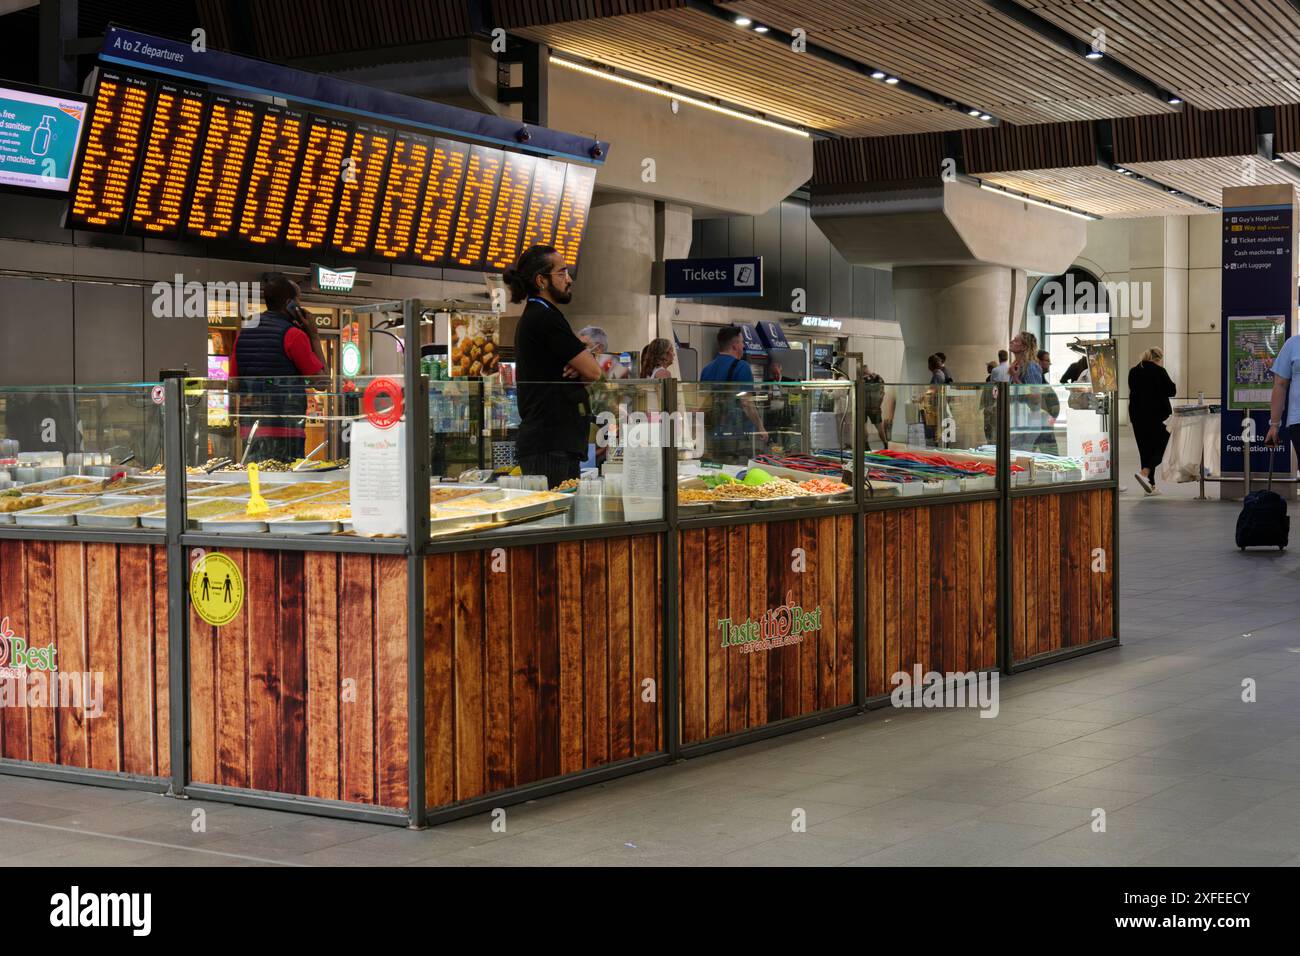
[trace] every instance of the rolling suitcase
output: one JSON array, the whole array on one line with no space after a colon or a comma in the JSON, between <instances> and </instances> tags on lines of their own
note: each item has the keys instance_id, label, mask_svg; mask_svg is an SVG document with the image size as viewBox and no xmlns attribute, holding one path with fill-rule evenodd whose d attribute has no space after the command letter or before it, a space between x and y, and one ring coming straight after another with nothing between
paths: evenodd
<instances>
[{"instance_id":1,"label":"rolling suitcase","mask_svg":"<svg viewBox=\"0 0 1300 956\"><path fill-rule=\"evenodd\" d=\"M1248 547L1276 547L1281 551L1287 547L1289 535L1289 519L1286 501L1270 489L1273 475L1273 459L1270 458L1266 491L1248 491L1243 501L1243 507L1237 521L1235 538L1237 546L1243 550Z\"/></svg>"}]
</instances>

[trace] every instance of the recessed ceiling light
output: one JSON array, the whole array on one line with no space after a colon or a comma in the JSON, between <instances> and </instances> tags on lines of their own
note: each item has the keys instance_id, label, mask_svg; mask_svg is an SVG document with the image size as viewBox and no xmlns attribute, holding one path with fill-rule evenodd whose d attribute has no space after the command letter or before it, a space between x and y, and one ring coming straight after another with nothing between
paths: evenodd
<instances>
[{"instance_id":1,"label":"recessed ceiling light","mask_svg":"<svg viewBox=\"0 0 1300 956\"><path fill-rule=\"evenodd\" d=\"M755 32L760 34L765 33L769 31L768 27L764 25L759 25L754 27Z\"/></svg>"},{"instance_id":2,"label":"recessed ceiling light","mask_svg":"<svg viewBox=\"0 0 1300 956\"><path fill-rule=\"evenodd\" d=\"M1098 50L1091 50L1085 54L1085 58L1092 60L1100 60L1104 55Z\"/></svg>"},{"instance_id":3,"label":"recessed ceiling light","mask_svg":"<svg viewBox=\"0 0 1300 956\"><path fill-rule=\"evenodd\" d=\"M1279 164L1284 162L1284 157L1274 157L1272 161Z\"/></svg>"},{"instance_id":4,"label":"recessed ceiling light","mask_svg":"<svg viewBox=\"0 0 1300 956\"><path fill-rule=\"evenodd\" d=\"M735 18L734 23L738 26L743 28L748 27L754 22L750 18L743 16L739 16Z\"/></svg>"},{"instance_id":5,"label":"recessed ceiling light","mask_svg":"<svg viewBox=\"0 0 1300 956\"><path fill-rule=\"evenodd\" d=\"M871 75L872 78L878 80L882 80L886 78L886 74L881 71L874 71Z\"/></svg>"},{"instance_id":6,"label":"recessed ceiling light","mask_svg":"<svg viewBox=\"0 0 1300 956\"><path fill-rule=\"evenodd\" d=\"M983 121L991 121L991 117L990 114L981 114L979 118Z\"/></svg>"},{"instance_id":7,"label":"recessed ceiling light","mask_svg":"<svg viewBox=\"0 0 1300 956\"><path fill-rule=\"evenodd\" d=\"M899 83L899 78L890 76L884 81L890 85L895 85Z\"/></svg>"},{"instance_id":8,"label":"recessed ceiling light","mask_svg":"<svg viewBox=\"0 0 1300 956\"><path fill-rule=\"evenodd\" d=\"M1171 94L1167 101L1169 105L1180 105L1182 102L1181 98Z\"/></svg>"},{"instance_id":9,"label":"recessed ceiling light","mask_svg":"<svg viewBox=\"0 0 1300 956\"><path fill-rule=\"evenodd\" d=\"M968 111L969 115L973 117L977 117L981 115L981 111L977 109L972 109Z\"/></svg>"}]
</instances>

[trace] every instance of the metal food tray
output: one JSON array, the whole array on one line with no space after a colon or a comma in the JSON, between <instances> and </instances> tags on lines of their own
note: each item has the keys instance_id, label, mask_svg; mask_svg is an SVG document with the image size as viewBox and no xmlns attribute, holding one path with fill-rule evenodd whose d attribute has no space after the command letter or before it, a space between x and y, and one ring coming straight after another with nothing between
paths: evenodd
<instances>
[{"instance_id":1,"label":"metal food tray","mask_svg":"<svg viewBox=\"0 0 1300 956\"><path fill-rule=\"evenodd\" d=\"M248 518L245 520L237 521L203 520L197 522L199 530L207 533L224 534L239 534L262 533L267 530L267 522Z\"/></svg>"},{"instance_id":2,"label":"metal food tray","mask_svg":"<svg viewBox=\"0 0 1300 956\"><path fill-rule=\"evenodd\" d=\"M25 494L57 495L70 496L85 496L99 492L97 487L104 479L82 474L76 474L38 482L20 485L19 489ZM85 483L75 486L64 488L54 486L69 478L84 479Z\"/></svg>"},{"instance_id":3,"label":"metal food tray","mask_svg":"<svg viewBox=\"0 0 1300 956\"><path fill-rule=\"evenodd\" d=\"M335 467L337 468L309 470L297 472L268 472L259 470L259 481L264 484L292 483L317 479L322 475L329 476L325 480L349 480L349 468ZM239 482L247 483L247 471L218 470L207 474L207 478L225 483Z\"/></svg>"},{"instance_id":4,"label":"metal food tray","mask_svg":"<svg viewBox=\"0 0 1300 956\"><path fill-rule=\"evenodd\" d=\"M741 499L721 500L709 503L711 508L716 511L724 511L726 512L748 510L752 507L756 499L742 498Z\"/></svg>"},{"instance_id":5,"label":"metal food tray","mask_svg":"<svg viewBox=\"0 0 1300 956\"><path fill-rule=\"evenodd\" d=\"M34 527L70 527L75 525L78 517L76 513L60 514L51 514L47 513L80 502L88 503L87 508L96 507L105 499L94 496L68 497L55 504L20 512L14 513L14 523L19 526Z\"/></svg>"},{"instance_id":6,"label":"metal food tray","mask_svg":"<svg viewBox=\"0 0 1300 956\"><path fill-rule=\"evenodd\" d=\"M98 513L123 504L139 504L143 503L139 496L131 497L123 495L111 500L107 497L101 497L97 500L101 507L77 516L77 526L93 528L134 528L139 527L142 515L127 516L107 515ZM153 498L152 503L160 507L164 507L164 498Z\"/></svg>"},{"instance_id":7,"label":"metal food tray","mask_svg":"<svg viewBox=\"0 0 1300 956\"><path fill-rule=\"evenodd\" d=\"M265 527L270 534L289 536L324 534L338 533L341 529L341 522L333 520L324 520L302 521L291 518L285 519L281 518L265 521Z\"/></svg>"},{"instance_id":8,"label":"metal food tray","mask_svg":"<svg viewBox=\"0 0 1300 956\"><path fill-rule=\"evenodd\" d=\"M791 495L766 498L759 498L753 499L754 507L762 510L777 509L803 504L803 498L809 496L798 496Z\"/></svg>"}]
</instances>

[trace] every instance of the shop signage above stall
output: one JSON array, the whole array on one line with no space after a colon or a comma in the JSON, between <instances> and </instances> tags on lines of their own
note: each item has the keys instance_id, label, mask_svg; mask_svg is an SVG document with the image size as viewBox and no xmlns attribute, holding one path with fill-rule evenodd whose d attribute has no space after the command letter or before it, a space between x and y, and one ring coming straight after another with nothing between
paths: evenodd
<instances>
[{"instance_id":1,"label":"shop signage above stall","mask_svg":"<svg viewBox=\"0 0 1300 956\"><path fill-rule=\"evenodd\" d=\"M82 95L6 82L0 85L0 189L21 192L52 194L67 193L89 99Z\"/></svg>"},{"instance_id":2,"label":"shop signage above stall","mask_svg":"<svg viewBox=\"0 0 1300 956\"><path fill-rule=\"evenodd\" d=\"M555 245L572 266L578 260L596 175L593 167L550 158L576 156L558 146L592 142L591 156L604 157L608 145L546 130L529 130L527 152L427 135L442 132L493 143L496 117L487 117L418 99L220 53L196 54L186 45L160 40L156 49L175 56L144 56L128 31L110 30L101 60L150 69L148 74L101 66L98 70L90 117L64 223L66 227L159 238L195 240L367 260L497 272L513 264L522 249L535 243ZM232 88L289 99L289 107L240 97ZM446 124L463 114L478 118L457 128Z\"/></svg>"},{"instance_id":3,"label":"shop signage above stall","mask_svg":"<svg viewBox=\"0 0 1300 956\"><path fill-rule=\"evenodd\" d=\"M690 298L716 296L741 296L758 297L763 295L763 273L761 256L711 259L670 259L665 261L664 285L666 297Z\"/></svg>"},{"instance_id":4,"label":"shop signage above stall","mask_svg":"<svg viewBox=\"0 0 1300 956\"><path fill-rule=\"evenodd\" d=\"M842 321L834 318L818 316L803 316L799 321L799 325L804 328L831 330L837 331L842 329Z\"/></svg>"},{"instance_id":5,"label":"shop signage above stall","mask_svg":"<svg viewBox=\"0 0 1300 956\"><path fill-rule=\"evenodd\" d=\"M312 275L313 289L316 291L334 293L349 293L353 290L357 275L357 269L353 268L332 269L318 264L312 264Z\"/></svg>"}]
</instances>

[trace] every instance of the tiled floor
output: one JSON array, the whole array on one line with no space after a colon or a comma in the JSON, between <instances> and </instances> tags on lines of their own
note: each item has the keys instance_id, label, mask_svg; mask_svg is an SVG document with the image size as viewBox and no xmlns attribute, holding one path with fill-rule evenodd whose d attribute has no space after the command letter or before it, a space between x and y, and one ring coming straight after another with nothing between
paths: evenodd
<instances>
[{"instance_id":1,"label":"tiled floor","mask_svg":"<svg viewBox=\"0 0 1300 956\"><path fill-rule=\"evenodd\" d=\"M508 809L505 833L494 833L486 815L419 832L0 775L0 863L18 865L107 864L225 865L778 864L859 865L1149 865L1300 864L1300 559L1292 552L1238 553L1230 541L1236 506L1169 496L1144 500L1126 496L1121 508L1122 647L1006 679L997 719L980 719L975 711L877 711L812 730ZM1256 682L1256 702L1242 702L1244 679ZM193 812L205 810L206 833L192 831ZM1091 827L1095 810L1105 810L1105 832ZM798 809L806 816L806 832L791 829Z\"/></svg>"}]
</instances>

